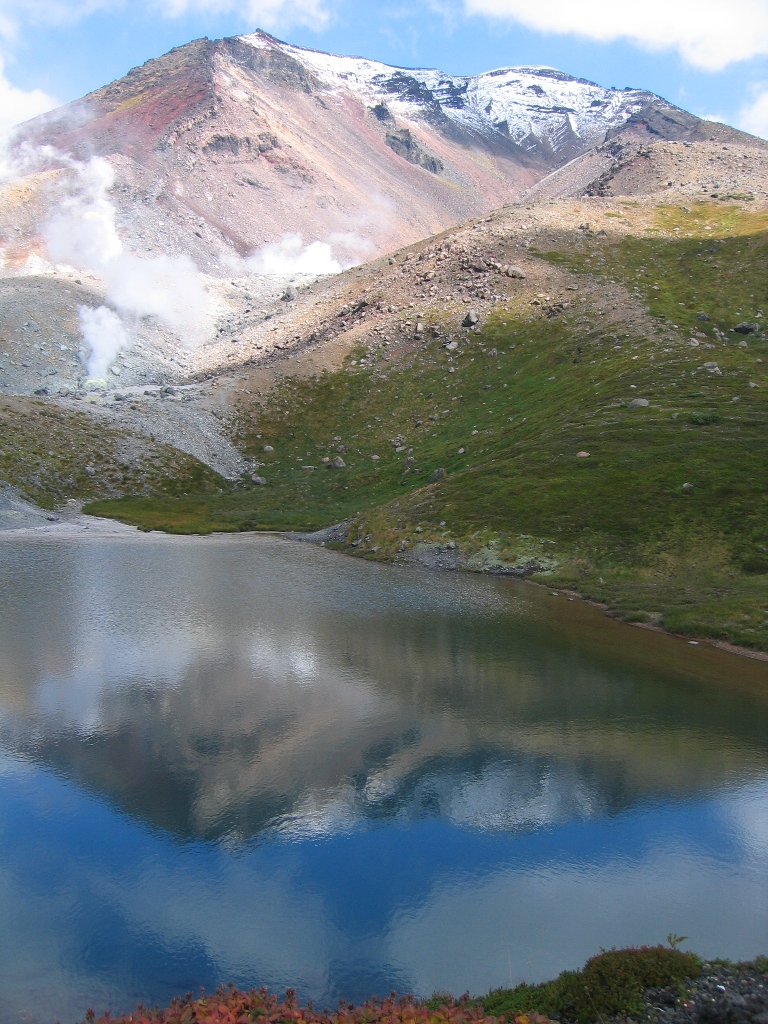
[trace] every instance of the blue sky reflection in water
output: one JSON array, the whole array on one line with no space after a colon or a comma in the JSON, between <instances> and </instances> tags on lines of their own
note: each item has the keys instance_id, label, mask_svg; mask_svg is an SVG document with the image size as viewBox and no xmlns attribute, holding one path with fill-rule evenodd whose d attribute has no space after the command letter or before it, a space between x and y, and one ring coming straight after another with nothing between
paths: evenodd
<instances>
[{"instance_id":1,"label":"blue sky reflection in water","mask_svg":"<svg viewBox=\"0 0 768 1024\"><path fill-rule=\"evenodd\" d=\"M432 575L374 566L267 538L134 538L0 543L0 935L0 1022L78 1020L88 1006L121 1010L223 982L292 986L323 1005L389 991L480 990L577 966L600 946L659 941L676 930L706 955L751 956L768 948L768 677L767 666L613 623L589 607L508 581Z\"/></svg>"}]
</instances>

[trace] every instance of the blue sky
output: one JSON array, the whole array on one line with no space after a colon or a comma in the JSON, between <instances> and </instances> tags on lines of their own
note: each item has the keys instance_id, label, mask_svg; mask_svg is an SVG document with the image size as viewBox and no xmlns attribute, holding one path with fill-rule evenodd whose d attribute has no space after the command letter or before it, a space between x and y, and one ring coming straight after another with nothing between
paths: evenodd
<instances>
[{"instance_id":1,"label":"blue sky","mask_svg":"<svg viewBox=\"0 0 768 1024\"><path fill-rule=\"evenodd\" d=\"M220 37L264 28L291 42L334 52L361 55L404 66L436 67L454 74L471 74L501 66L530 63L550 65L605 85L645 87L700 115L713 116L768 138L768 0L646 0L642 5L612 0L416 0L382 3L369 0L0 0L0 128L61 102L69 101L124 74L133 66L199 36Z\"/></svg>"}]
</instances>

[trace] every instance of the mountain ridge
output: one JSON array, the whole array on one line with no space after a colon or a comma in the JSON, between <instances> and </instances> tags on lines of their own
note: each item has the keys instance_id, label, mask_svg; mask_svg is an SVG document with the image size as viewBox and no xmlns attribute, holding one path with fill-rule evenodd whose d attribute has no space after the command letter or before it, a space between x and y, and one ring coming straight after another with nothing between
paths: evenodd
<instances>
[{"instance_id":1,"label":"mountain ridge","mask_svg":"<svg viewBox=\"0 0 768 1024\"><path fill-rule=\"evenodd\" d=\"M526 107L530 114L572 116L581 112L567 101L576 99L574 92L569 97L561 87L561 96L549 97L546 88L537 81L556 82L562 87L577 87L591 96L590 108L609 106L619 112L624 106L623 102L608 102L630 97L629 104L634 112L654 100L667 103L648 91L605 89L586 79L573 76L548 66L514 66L497 68L476 75L464 76L450 75L437 69L412 68L393 66L364 58L343 56L312 49L292 46L262 32L239 37L257 48L277 47L312 69L318 77L325 75L326 84L341 80L366 99L374 100L387 95L394 96L402 105L417 109L426 104L435 104L445 116L485 134L496 130L513 139L509 121L510 102L499 95L503 88L512 91L518 87L511 106ZM534 150L545 138L553 152L565 147L554 145L545 132L534 140L533 126L528 132L518 131L513 141L523 149ZM533 102L526 92L539 99L546 95L550 100L549 105ZM498 111L494 118L494 103ZM557 131L552 134L557 142Z\"/></svg>"},{"instance_id":2,"label":"mountain ridge","mask_svg":"<svg viewBox=\"0 0 768 1024\"><path fill-rule=\"evenodd\" d=\"M733 129L706 123L645 90L611 90L547 67L500 68L475 76L451 76L437 70L397 68L378 62L295 47L259 30L247 36L195 40L148 62L83 98L22 125L16 134L16 149L37 152L48 146L81 162L99 155L109 160L117 179L110 191L121 233L131 251L144 255L185 253L205 272L228 277L232 262L292 232L307 240L330 240L343 265L395 249L525 197L530 189L564 165L603 147L630 141L634 147L666 139L711 139L759 144ZM32 233L24 245L6 229L7 263L19 267L33 254L45 259L43 242ZM27 178L34 192L44 194L50 183ZM613 159L610 152L595 164L597 178ZM56 193L39 204L56 205Z\"/></svg>"}]
</instances>

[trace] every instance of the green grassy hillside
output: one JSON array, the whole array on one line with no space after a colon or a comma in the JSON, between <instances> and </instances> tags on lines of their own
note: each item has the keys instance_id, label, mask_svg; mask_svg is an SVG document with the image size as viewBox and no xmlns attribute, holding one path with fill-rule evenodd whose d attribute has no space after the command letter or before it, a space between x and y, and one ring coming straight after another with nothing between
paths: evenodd
<instances>
[{"instance_id":1,"label":"green grassy hillside","mask_svg":"<svg viewBox=\"0 0 768 1024\"><path fill-rule=\"evenodd\" d=\"M28 498L44 508L50 509L74 495L86 500L130 494L162 495L203 494L228 486L219 475L192 457L166 444L136 435L77 411L62 408L45 398L0 398L0 479L18 487Z\"/></svg>"},{"instance_id":2,"label":"green grassy hillside","mask_svg":"<svg viewBox=\"0 0 768 1024\"><path fill-rule=\"evenodd\" d=\"M476 568L532 567L540 578L606 602L627 618L768 649L768 341L764 332L737 334L731 329L745 320L762 327L762 305L768 301L768 215L703 203L691 212L676 207L657 211L656 229L632 237L571 232L537 256L572 275L573 301L563 308L525 294L497 306L478 332L462 332L457 349L448 352L439 308L427 316L443 333L405 348L395 360L359 367L360 352L351 354L342 370L313 379L285 378L261 403L240 406L234 440L257 461L268 486L243 486L223 495L101 502L91 510L148 527L203 533L213 529L311 529L352 517L349 539L357 555L382 559L417 546L454 544ZM648 312L641 322L629 311L624 326L605 328L599 297L601 280L621 284ZM320 460L337 457L341 445L345 468L330 469ZM447 475L430 486L429 475L441 467Z\"/></svg>"}]
</instances>

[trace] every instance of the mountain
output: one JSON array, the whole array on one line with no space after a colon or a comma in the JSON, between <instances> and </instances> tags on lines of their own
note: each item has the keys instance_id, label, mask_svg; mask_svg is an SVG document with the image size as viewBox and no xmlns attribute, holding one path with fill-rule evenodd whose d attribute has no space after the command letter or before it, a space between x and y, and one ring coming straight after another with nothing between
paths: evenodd
<instances>
[{"instance_id":1,"label":"mountain","mask_svg":"<svg viewBox=\"0 0 768 1024\"><path fill-rule=\"evenodd\" d=\"M768 571L767 373L768 143L680 111L648 92L604 89L545 68L508 69L466 79L302 50L258 33L238 39L191 42L73 105L22 126L15 143L20 174L0 187L0 479L61 516L83 501L104 500L89 509L142 526L180 532L325 528L317 539L361 557L532 576L549 587L579 592L636 621L768 651L765 588Z\"/></svg>"},{"instance_id":2,"label":"mountain","mask_svg":"<svg viewBox=\"0 0 768 1024\"><path fill-rule=\"evenodd\" d=\"M107 158L116 173L109 197L117 210L117 225L127 248L136 253L188 254L203 271L228 276L231 256L241 257L290 233L330 242L335 257L348 264L390 250L522 198L534 184L583 154L599 154L590 166L593 178L605 172L623 141L636 146L666 139L749 139L733 130L703 122L647 91L607 89L543 66L501 69L472 77L455 77L438 71L402 69L359 58L336 56L288 45L261 31L250 35L214 41L199 39L134 69L122 79L21 127L16 149L48 146L83 162L96 154ZM20 240L7 227L3 241L8 266L21 266L31 253L45 254L34 230ZM30 182L30 194L15 198L16 205L55 205L58 198L48 175Z\"/></svg>"}]
</instances>

